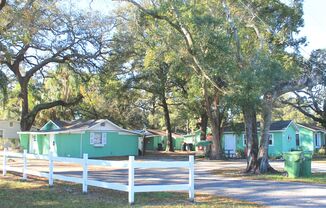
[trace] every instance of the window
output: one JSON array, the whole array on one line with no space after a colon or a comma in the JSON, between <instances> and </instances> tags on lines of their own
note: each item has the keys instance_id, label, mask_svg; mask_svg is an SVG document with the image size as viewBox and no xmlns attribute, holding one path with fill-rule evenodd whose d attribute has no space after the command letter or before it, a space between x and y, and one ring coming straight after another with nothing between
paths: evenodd
<instances>
[{"instance_id":1,"label":"window","mask_svg":"<svg viewBox=\"0 0 326 208\"><path fill-rule=\"evenodd\" d=\"M300 146L300 140L299 133L296 133L296 146Z\"/></svg>"},{"instance_id":2,"label":"window","mask_svg":"<svg viewBox=\"0 0 326 208\"><path fill-rule=\"evenodd\" d=\"M320 133L316 133L315 136L315 147L318 148L321 146L321 134Z\"/></svg>"},{"instance_id":3,"label":"window","mask_svg":"<svg viewBox=\"0 0 326 208\"><path fill-rule=\"evenodd\" d=\"M13 121L12 123L11 121L9 124L10 127L13 127L14 125Z\"/></svg>"},{"instance_id":4,"label":"window","mask_svg":"<svg viewBox=\"0 0 326 208\"><path fill-rule=\"evenodd\" d=\"M288 135L288 142L290 142L292 138L290 137L292 136Z\"/></svg>"},{"instance_id":5,"label":"window","mask_svg":"<svg viewBox=\"0 0 326 208\"><path fill-rule=\"evenodd\" d=\"M0 138L3 138L3 130L0 130Z\"/></svg>"},{"instance_id":6,"label":"window","mask_svg":"<svg viewBox=\"0 0 326 208\"><path fill-rule=\"evenodd\" d=\"M97 147L103 147L106 143L106 135L107 135L106 133L98 132L92 132L90 135L90 144Z\"/></svg>"},{"instance_id":7,"label":"window","mask_svg":"<svg viewBox=\"0 0 326 208\"><path fill-rule=\"evenodd\" d=\"M274 145L274 141L273 134L269 134L269 146L273 146Z\"/></svg>"},{"instance_id":8,"label":"window","mask_svg":"<svg viewBox=\"0 0 326 208\"><path fill-rule=\"evenodd\" d=\"M243 145L246 146L247 145L247 141L246 134L243 134Z\"/></svg>"}]
</instances>

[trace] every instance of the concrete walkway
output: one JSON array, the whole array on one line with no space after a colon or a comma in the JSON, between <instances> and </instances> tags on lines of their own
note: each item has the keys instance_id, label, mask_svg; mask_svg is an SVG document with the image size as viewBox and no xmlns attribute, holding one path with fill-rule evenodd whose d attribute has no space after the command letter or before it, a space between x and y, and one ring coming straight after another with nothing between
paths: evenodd
<instances>
[{"instance_id":1,"label":"concrete walkway","mask_svg":"<svg viewBox=\"0 0 326 208\"><path fill-rule=\"evenodd\" d=\"M219 176L215 176L211 174L211 170L222 169L244 169L245 165L245 161L197 161L195 169L195 187L197 192L229 197L254 202L260 203L267 206L274 207L326 207L326 185L317 185L301 183L249 180L238 178L234 178ZM156 184L176 184L187 183L188 173L186 169L137 169L135 172L135 185ZM90 179L127 184L128 173L127 169L113 168L90 166L89 175ZM59 173L68 176L81 177L82 171L80 165L75 165L60 163L55 163L55 173ZM47 172L48 168L48 162L34 161L28 164L29 169L43 171ZM326 172L326 162L317 163L313 162L313 171ZM277 168L282 168L284 162L273 162L272 165ZM21 162L17 161L12 163L12 166L21 167ZM0 170L2 168L0 163Z\"/></svg>"}]
</instances>

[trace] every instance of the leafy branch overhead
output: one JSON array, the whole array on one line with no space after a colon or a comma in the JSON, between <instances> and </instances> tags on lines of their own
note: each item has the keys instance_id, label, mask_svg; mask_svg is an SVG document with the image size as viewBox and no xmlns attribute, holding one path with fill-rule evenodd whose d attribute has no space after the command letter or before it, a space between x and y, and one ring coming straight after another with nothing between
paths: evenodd
<instances>
[{"instance_id":1,"label":"leafy branch overhead","mask_svg":"<svg viewBox=\"0 0 326 208\"><path fill-rule=\"evenodd\" d=\"M41 74L44 77L51 68L64 63L71 66L69 68L77 73L82 74L98 69L103 62L106 55L109 53L108 46L110 42L109 34L114 24L113 18L106 18L98 16L91 18L85 14L74 12L68 13L57 6L56 2L39 0L41 1L33 1L21 2L22 6L10 1L6 5L2 12L6 12L1 26L0 49L1 54L0 63L2 69L9 69L14 75L21 88L20 95L22 106L21 129L28 130L33 123L38 112L59 105L66 106L66 101L60 100L51 102L44 105L40 104L31 108L29 104L29 84L32 78ZM80 95L75 99L81 100ZM19 15L25 17L17 19Z\"/></svg>"}]
</instances>

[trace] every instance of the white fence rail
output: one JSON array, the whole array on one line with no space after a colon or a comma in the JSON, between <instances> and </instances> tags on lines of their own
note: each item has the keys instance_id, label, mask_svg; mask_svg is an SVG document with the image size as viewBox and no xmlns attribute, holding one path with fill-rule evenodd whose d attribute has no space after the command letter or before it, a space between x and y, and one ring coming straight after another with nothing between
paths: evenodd
<instances>
[{"instance_id":1,"label":"white fence rail","mask_svg":"<svg viewBox=\"0 0 326 208\"><path fill-rule=\"evenodd\" d=\"M134 204L134 197L135 193L140 192L178 191L189 191L189 200L193 201L195 192L194 187L194 156L189 156L189 161L157 161L141 162L135 161L134 156L129 156L129 161L111 161L88 159L88 154L84 154L82 159L80 158L54 157L51 152L47 155L41 155L27 154L26 150L22 153L9 152L6 150L0 153L3 157L3 170L2 170L4 177L8 171L19 172L23 173L22 179L26 180L28 175L33 175L48 178L49 185L53 187L54 180L60 180L82 184L82 190L85 194L89 185L104 188L128 192L128 200L130 204ZM135 185L135 169L148 169L151 168L187 168L189 171L189 179L187 184L167 185ZM101 181L91 180L88 176L88 166L90 165L123 168L128 169L128 185L117 183L112 183ZM81 178L62 175L54 173L54 162L67 162L81 165L83 169ZM49 161L49 173L31 170L28 170L28 159L45 160ZM22 168L12 167L8 166L8 158L22 158L23 162Z\"/></svg>"}]
</instances>

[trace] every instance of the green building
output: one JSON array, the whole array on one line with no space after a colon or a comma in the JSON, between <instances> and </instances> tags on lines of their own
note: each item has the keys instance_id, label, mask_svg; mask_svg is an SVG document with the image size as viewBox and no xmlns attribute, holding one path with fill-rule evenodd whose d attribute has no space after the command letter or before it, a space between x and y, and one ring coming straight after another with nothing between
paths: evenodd
<instances>
[{"instance_id":1,"label":"green building","mask_svg":"<svg viewBox=\"0 0 326 208\"><path fill-rule=\"evenodd\" d=\"M303 149L304 150L313 151L317 150L326 145L326 130L319 127L314 126L306 124L297 124L298 128L299 126L300 134L300 142Z\"/></svg>"},{"instance_id":2,"label":"green building","mask_svg":"<svg viewBox=\"0 0 326 208\"><path fill-rule=\"evenodd\" d=\"M146 132L142 132L142 134L145 134L145 140L146 144L145 145L145 149L151 151L161 150L165 150L166 149L167 141L166 131L150 129L147 129ZM182 145L184 140L183 136L175 133L172 134L173 140L173 145L175 150L180 150L182 149Z\"/></svg>"},{"instance_id":3,"label":"green building","mask_svg":"<svg viewBox=\"0 0 326 208\"><path fill-rule=\"evenodd\" d=\"M201 137L200 139L201 134L201 130L199 129L190 134L184 135L184 143L189 144L193 144L195 149L198 150L198 146L196 144L201 141ZM207 126L206 135L212 134L211 133L211 129L208 127ZM208 138L207 136L207 140L210 140L209 136Z\"/></svg>"},{"instance_id":4,"label":"green building","mask_svg":"<svg viewBox=\"0 0 326 208\"><path fill-rule=\"evenodd\" d=\"M292 150L297 149L302 145L300 141L299 132L299 128L293 121L289 120L287 121L278 121L272 122L270 129L269 144L269 156L274 157L280 156L284 153ZM229 127L225 128L224 133L222 139L222 147L225 153L235 157L237 151L245 151L246 147L246 141L244 124L238 124L233 127ZM260 142L260 126L257 122L258 128L258 139Z\"/></svg>"},{"instance_id":5,"label":"green building","mask_svg":"<svg viewBox=\"0 0 326 208\"><path fill-rule=\"evenodd\" d=\"M82 157L84 153L87 153L90 158L113 156L119 156L138 155L139 139L140 135L134 132L123 129L110 121L105 119L98 120L90 120L86 121L78 120L70 122L62 121L48 121L39 131L19 132L18 133L20 137L21 146L30 153L37 154L47 154L51 151L54 155L64 157Z\"/></svg>"}]
</instances>

